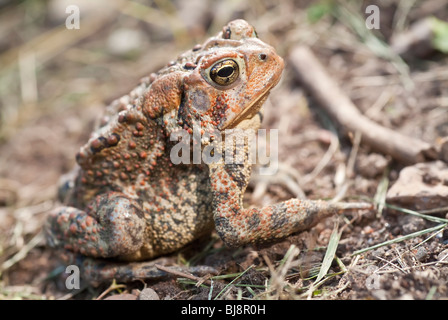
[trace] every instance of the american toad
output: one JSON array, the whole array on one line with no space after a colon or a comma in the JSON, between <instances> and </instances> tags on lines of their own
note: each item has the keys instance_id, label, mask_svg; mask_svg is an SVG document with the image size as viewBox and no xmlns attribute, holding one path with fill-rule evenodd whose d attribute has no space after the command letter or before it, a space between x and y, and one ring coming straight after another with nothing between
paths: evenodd
<instances>
[{"instance_id":1,"label":"american toad","mask_svg":"<svg viewBox=\"0 0 448 320\"><path fill-rule=\"evenodd\" d=\"M64 205L51 213L46 226L48 244L94 258L115 258L128 261L146 260L175 251L215 228L225 244L231 247L283 238L293 233L309 228L325 217L356 205L336 204L320 201L305 201L294 199L262 208L243 208L242 199L249 180L251 165L248 160L248 148L244 147L244 162L227 164L223 161L208 163L174 164L170 156L178 141L171 139L174 133L185 130L191 134L195 127L201 128L201 133L209 133L209 137L193 141L203 148L217 143L216 133L224 135L225 129L240 128L259 128L261 119L261 107L271 89L279 82L284 66L283 60L272 47L259 40L253 27L243 20L236 20L231 22L216 36L186 52L157 73L143 79L141 84L129 94L113 102L108 108L97 129L76 156L78 166L71 180L61 186L60 197Z\"/></svg>"}]
</instances>

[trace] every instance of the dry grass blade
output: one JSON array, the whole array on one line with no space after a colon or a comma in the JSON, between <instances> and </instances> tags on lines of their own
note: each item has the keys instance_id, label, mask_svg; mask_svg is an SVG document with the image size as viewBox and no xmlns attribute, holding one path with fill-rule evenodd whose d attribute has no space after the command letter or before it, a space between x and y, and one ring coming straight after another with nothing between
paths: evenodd
<instances>
[{"instance_id":1,"label":"dry grass blade","mask_svg":"<svg viewBox=\"0 0 448 320\"><path fill-rule=\"evenodd\" d=\"M433 222L442 223L448 223L448 219L432 216L424 214L421 213L416 211L404 208L399 207L389 204L385 204L388 208L403 212L404 213L416 216ZM435 210L434 208L434 212L436 212Z\"/></svg>"},{"instance_id":2,"label":"dry grass blade","mask_svg":"<svg viewBox=\"0 0 448 320\"><path fill-rule=\"evenodd\" d=\"M311 299L315 291L325 280L324 278L327 274L335 257L335 254L338 246L341 233L338 229L338 223L336 223L332 232L323 261L316 279L309 287L306 294L308 299Z\"/></svg>"},{"instance_id":3,"label":"dry grass blade","mask_svg":"<svg viewBox=\"0 0 448 320\"><path fill-rule=\"evenodd\" d=\"M312 172L304 176L304 177L300 179L299 184L303 186L304 185L305 185L316 178L323 169L329 164L331 160L338 150L340 146L339 137L335 134L331 134L330 136L331 138L330 145L326 153L325 154L313 170Z\"/></svg>"},{"instance_id":4,"label":"dry grass blade","mask_svg":"<svg viewBox=\"0 0 448 320\"><path fill-rule=\"evenodd\" d=\"M447 227L448 223L444 223L446 224L440 224L434 227L429 228L419 231L400 237L390 240L374 245L370 247L355 251L352 255L358 255L365 252L384 246L396 243L417 237L427 233L434 232L438 232L446 227Z\"/></svg>"},{"instance_id":5,"label":"dry grass blade","mask_svg":"<svg viewBox=\"0 0 448 320\"><path fill-rule=\"evenodd\" d=\"M2 272L6 270L16 263L24 258L25 258L29 251L38 245L44 238L43 233L38 233L24 246L11 258L4 262L0 267L0 272Z\"/></svg>"},{"instance_id":6,"label":"dry grass blade","mask_svg":"<svg viewBox=\"0 0 448 320\"><path fill-rule=\"evenodd\" d=\"M381 216L385 206L386 206L386 201L385 203L388 188L389 184L388 171L387 169L384 173L382 178L377 187L377 189L374 198L374 203L376 204L377 208L377 215L378 219Z\"/></svg>"},{"instance_id":7,"label":"dry grass blade","mask_svg":"<svg viewBox=\"0 0 448 320\"><path fill-rule=\"evenodd\" d=\"M283 297L294 298L294 293L295 289L290 285L286 279L286 276L289 270L294 266L296 261L295 258L299 255L300 251L295 245L291 245L281 261L280 261L279 265L275 268L266 255L264 257L265 261L268 266L270 273L270 278L266 288L265 292L259 296L269 300L277 300Z\"/></svg>"},{"instance_id":8,"label":"dry grass blade","mask_svg":"<svg viewBox=\"0 0 448 320\"><path fill-rule=\"evenodd\" d=\"M237 280L240 278L248 271L255 266L253 265L251 265L240 274L223 288L218 294L215 298L214 300L218 300L221 295L228 289L229 289L232 284Z\"/></svg>"},{"instance_id":9,"label":"dry grass blade","mask_svg":"<svg viewBox=\"0 0 448 320\"><path fill-rule=\"evenodd\" d=\"M338 229L338 224L336 223L332 233L330 237L329 243L318 275L314 283L318 283L328 272L331 266L333 260L335 256L336 250L338 246L341 233Z\"/></svg>"}]
</instances>

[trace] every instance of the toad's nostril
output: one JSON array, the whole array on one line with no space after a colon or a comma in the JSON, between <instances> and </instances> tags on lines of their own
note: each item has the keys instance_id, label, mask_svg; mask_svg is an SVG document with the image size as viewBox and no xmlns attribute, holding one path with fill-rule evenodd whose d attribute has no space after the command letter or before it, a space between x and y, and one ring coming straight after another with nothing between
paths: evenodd
<instances>
[{"instance_id":1,"label":"toad's nostril","mask_svg":"<svg viewBox=\"0 0 448 320\"><path fill-rule=\"evenodd\" d=\"M260 60L265 61L267 60L267 54L263 53L260 53L258 56Z\"/></svg>"}]
</instances>

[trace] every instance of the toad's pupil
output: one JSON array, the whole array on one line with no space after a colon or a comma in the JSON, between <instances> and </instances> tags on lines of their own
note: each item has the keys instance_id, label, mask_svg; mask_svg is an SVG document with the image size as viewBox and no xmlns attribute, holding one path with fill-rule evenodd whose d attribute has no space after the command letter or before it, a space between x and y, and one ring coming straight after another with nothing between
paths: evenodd
<instances>
[{"instance_id":1,"label":"toad's pupil","mask_svg":"<svg viewBox=\"0 0 448 320\"><path fill-rule=\"evenodd\" d=\"M222 68L218 71L218 76L223 78L228 77L234 72L234 68L231 66L226 66Z\"/></svg>"}]
</instances>

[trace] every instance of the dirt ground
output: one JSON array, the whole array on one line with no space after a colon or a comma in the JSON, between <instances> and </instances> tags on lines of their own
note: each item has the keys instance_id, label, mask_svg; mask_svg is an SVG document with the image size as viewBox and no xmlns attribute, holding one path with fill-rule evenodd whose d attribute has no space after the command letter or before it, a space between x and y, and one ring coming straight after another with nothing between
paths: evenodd
<instances>
[{"instance_id":1,"label":"dirt ground","mask_svg":"<svg viewBox=\"0 0 448 320\"><path fill-rule=\"evenodd\" d=\"M406 203L392 209L384 198L405 168L413 164L398 160L388 151L372 147L331 117L302 83L291 61L293 49L300 45L309 47L328 73L364 116L386 128L434 146L440 161L448 161L448 85L447 55L448 31L442 27L440 34L416 31L414 27L429 17L437 17L439 22L448 21L448 4L442 0L416 1L395 0L381 1L164 1L7 1L0 1L0 299L224 299L344 299L448 299L448 243L446 191L447 181L438 170L422 178L426 185L441 184L434 194L411 194ZM122 284L83 285L80 291L66 290L64 268L58 260L58 254L46 247L41 228L49 211L57 205L56 196L59 177L73 167L77 150L87 141L96 118L108 103L131 90L141 78L157 70L179 54L217 32L229 21L236 18L244 18L256 27L259 38L273 46L286 62L283 78L265 105L264 128L279 129L279 173L274 176L254 176L245 196L245 205L262 206L293 198L361 200L375 203L377 210L366 210L326 219L312 229L273 244L227 249L215 233L168 257L171 265L204 265L216 268L221 276L197 286L199 278L188 279L175 273L163 279ZM80 29L70 30L65 27L68 4L78 4L81 14ZM379 29L368 30L364 21L372 14L365 14L368 5L376 5L380 12ZM400 208L431 210L436 220L411 214ZM330 242L338 247L328 263L323 263ZM430 164L434 159L426 158L419 162ZM398 36L403 36L401 45L396 45ZM409 183L404 190L418 188Z\"/></svg>"}]
</instances>

